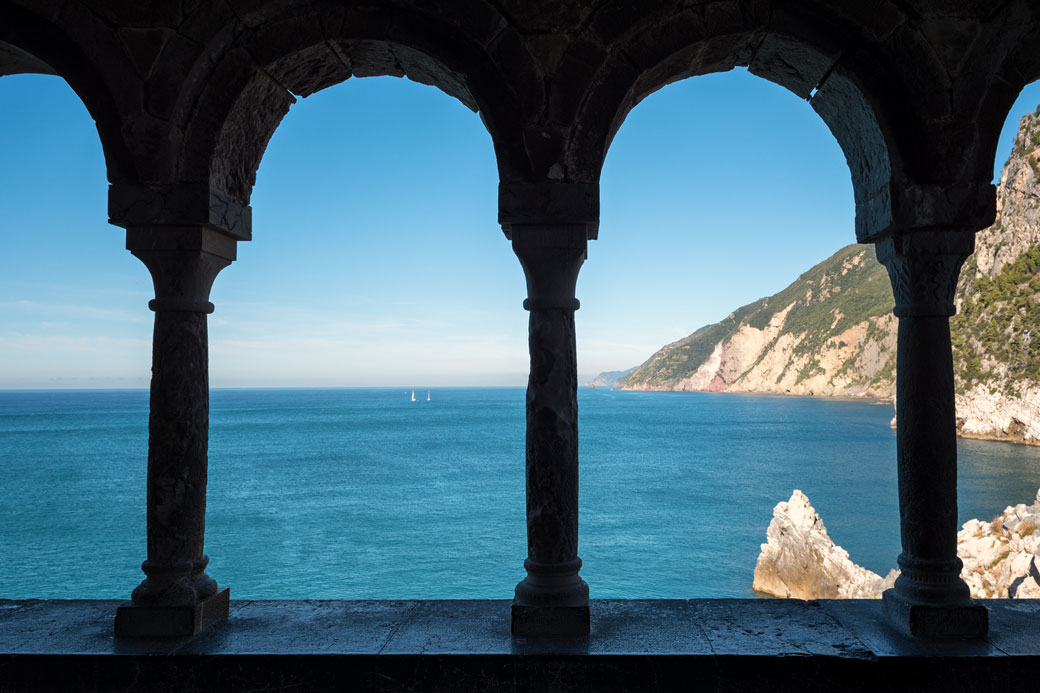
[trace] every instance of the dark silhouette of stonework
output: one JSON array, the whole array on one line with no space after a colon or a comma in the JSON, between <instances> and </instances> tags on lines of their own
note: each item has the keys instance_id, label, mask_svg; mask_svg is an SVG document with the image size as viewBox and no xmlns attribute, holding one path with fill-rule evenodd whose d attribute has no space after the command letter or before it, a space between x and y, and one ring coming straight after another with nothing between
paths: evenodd
<instances>
[{"instance_id":1,"label":"dark silhouette of stonework","mask_svg":"<svg viewBox=\"0 0 1040 693\"><path fill-rule=\"evenodd\" d=\"M855 191L857 241L873 244L892 277L898 319L898 468L902 537L901 578L883 601L890 624L913 637L985 638L988 611L968 598L956 553L956 459L949 333L950 293L976 232L994 221L993 163L999 132L1020 89L1040 76L1040 3L1030 0L759 0L163 0L0 0L0 75L24 72L58 74L75 90L96 122L107 165L110 221L127 230L127 247L147 265L155 283L155 322L148 468L146 577L120 609L115 628L121 643L136 637L188 637L228 614L228 595L206 571L203 550L208 427L207 318L211 284L251 234L250 194L265 146L294 100L353 77L396 75L436 86L479 113L494 142L500 181L499 219L528 277L531 363L527 417L528 576L517 587L512 613L512 633L525 637L586 636L598 617L579 569L577 538L577 416L574 341L575 282L588 241L598 236L600 170L609 144L630 110L648 94L675 80L742 66L808 100L844 150Z\"/></svg>"}]
</instances>

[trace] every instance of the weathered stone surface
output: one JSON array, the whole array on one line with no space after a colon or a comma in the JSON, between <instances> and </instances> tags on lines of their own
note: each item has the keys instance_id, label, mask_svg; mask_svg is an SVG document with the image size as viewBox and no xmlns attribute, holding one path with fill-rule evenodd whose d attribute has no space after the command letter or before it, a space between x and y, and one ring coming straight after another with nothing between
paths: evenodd
<instances>
[{"instance_id":1,"label":"weathered stone surface","mask_svg":"<svg viewBox=\"0 0 1040 693\"><path fill-rule=\"evenodd\" d=\"M203 223L238 240L251 240L251 207L241 205L231 199L227 194L203 184L190 184L170 186L148 186L117 184L109 187L109 222L124 227L184 226Z\"/></svg>"},{"instance_id":2,"label":"weathered stone surface","mask_svg":"<svg viewBox=\"0 0 1040 693\"><path fill-rule=\"evenodd\" d=\"M991 224L994 220L996 191L992 184L985 182L980 184L970 183L957 185L945 184L892 184L891 189L891 200L893 212L892 230L913 230L921 228L937 227L954 230L966 230L972 233Z\"/></svg>"},{"instance_id":3,"label":"weathered stone surface","mask_svg":"<svg viewBox=\"0 0 1040 693\"><path fill-rule=\"evenodd\" d=\"M574 560L577 554L578 453L576 352L573 310L549 308L532 310L529 322L531 366L527 395L527 510L530 559L544 563L560 563Z\"/></svg>"},{"instance_id":4,"label":"weathered stone surface","mask_svg":"<svg viewBox=\"0 0 1040 693\"><path fill-rule=\"evenodd\" d=\"M208 560L203 554L206 498L208 430L208 362L206 316L203 312L156 311L149 423L148 487L148 559L142 567L148 577L133 593L134 604L173 606L192 605L216 592L217 584L203 572Z\"/></svg>"},{"instance_id":5,"label":"weathered stone surface","mask_svg":"<svg viewBox=\"0 0 1040 693\"><path fill-rule=\"evenodd\" d=\"M270 138L296 98L261 69L253 68L248 83L242 87L234 104L229 108L213 143L212 153L208 171L212 187L225 192L238 204L246 205L250 198L257 170ZM237 76L242 68L231 66Z\"/></svg>"},{"instance_id":6,"label":"weathered stone surface","mask_svg":"<svg viewBox=\"0 0 1040 693\"><path fill-rule=\"evenodd\" d=\"M599 214L599 184L567 183L554 183L532 184L502 182L499 186L499 221L509 238L514 224L522 225L567 224L586 225L587 239L594 239L598 230Z\"/></svg>"},{"instance_id":7,"label":"weathered stone surface","mask_svg":"<svg viewBox=\"0 0 1040 693\"><path fill-rule=\"evenodd\" d=\"M507 600L402 601L234 601L229 619L192 640L128 640L112 638L106 627L117 601L0 601L0 666L5 690L119 690L123 691L238 690L342 690L345 679L366 690L535 691L645 691L733 690L950 691L1008 690L1035 675L1040 657L1040 602L996 600L987 603L993 621L988 639L942 641L909 638L886 625L878 600L815 601L750 600L592 600L592 630L587 638L545 639L509 637Z\"/></svg>"},{"instance_id":8,"label":"weathered stone surface","mask_svg":"<svg viewBox=\"0 0 1040 693\"><path fill-rule=\"evenodd\" d=\"M913 637L947 639L976 639L984 637L988 630L988 610L978 602L948 603L937 603L933 601L923 601L915 598L908 589L893 588L885 591L882 596L886 615L891 623L903 632Z\"/></svg>"},{"instance_id":9,"label":"weathered stone surface","mask_svg":"<svg viewBox=\"0 0 1040 693\"><path fill-rule=\"evenodd\" d=\"M901 234L886 239L875 245L878 260L888 269L896 304L894 313L898 317L947 317L955 313L954 296L961 266L974 249L974 233L970 231L929 231Z\"/></svg>"},{"instance_id":10,"label":"weathered stone surface","mask_svg":"<svg viewBox=\"0 0 1040 693\"><path fill-rule=\"evenodd\" d=\"M194 637L211 626L227 618L229 613L230 590L226 588L192 603L175 605L155 604L124 604L117 608L115 622L115 634L117 638L132 639L162 639Z\"/></svg>"},{"instance_id":11,"label":"weathered stone surface","mask_svg":"<svg viewBox=\"0 0 1040 693\"><path fill-rule=\"evenodd\" d=\"M847 551L834 543L829 536L823 522L801 490L795 490L789 501L780 503L775 507L773 518L767 530L767 543L763 545L754 571L753 590L776 597L802 599L819 599L880 598L883 591L891 587L896 575L894 571L884 578L852 562Z\"/></svg>"}]
</instances>

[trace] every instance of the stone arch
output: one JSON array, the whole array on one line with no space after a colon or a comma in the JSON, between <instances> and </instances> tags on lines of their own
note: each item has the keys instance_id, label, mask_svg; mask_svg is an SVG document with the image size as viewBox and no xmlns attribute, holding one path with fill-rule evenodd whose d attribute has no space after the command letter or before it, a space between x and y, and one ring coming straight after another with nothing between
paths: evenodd
<instances>
[{"instance_id":1,"label":"stone arch","mask_svg":"<svg viewBox=\"0 0 1040 693\"><path fill-rule=\"evenodd\" d=\"M970 164L978 177L991 175L995 162L999 136L1020 93L1027 86L1040 80L1040 14L1033 18L1021 5L1013 5L1002 23L991 31L986 41L979 41L977 47L967 59L974 64L985 65L993 62L993 55L1002 58L992 72L984 72L962 87L964 106L974 109L977 146Z\"/></svg>"},{"instance_id":2,"label":"stone arch","mask_svg":"<svg viewBox=\"0 0 1040 693\"><path fill-rule=\"evenodd\" d=\"M574 44L563 62L575 62L583 55L599 55L595 69L586 70L583 98L573 104L574 120L582 125L573 133L566 156L566 175L575 182L596 182L612 138L628 114L643 98L668 84L686 78L745 66L754 74L779 84L808 101L828 126L844 152L851 172L856 204L856 233L861 242L885 234L895 222L892 182L909 176L900 143L917 141L913 132L899 132L899 123L893 123L892 111L898 111L903 85L896 82L877 51L858 48L875 38L870 32L887 36L903 23L903 15L884 3L871 24L860 18L810 15L804 6L779 6L758 10L753 5L731 12L715 11L711 6L648 13L633 24L633 18L596 21L606 10L593 17L583 43ZM938 66L926 65L921 72L933 73ZM625 3L613 3L619 13Z\"/></svg>"},{"instance_id":3,"label":"stone arch","mask_svg":"<svg viewBox=\"0 0 1040 693\"><path fill-rule=\"evenodd\" d=\"M523 177L526 164L520 132L525 113L541 107L540 78L535 78L533 63L516 34L488 2L470 0L450 9L438 5L426 13L382 4L350 8L331 2L302 4L291 2L269 3L249 13L240 14L213 43L223 48L194 103L184 96L184 139L175 176L183 183L208 183L212 194L225 195L233 205L248 206L256 171L269 140L294 100L354 77L394 75L437 87L479 113L492 138L502 177Z\"/></svg>"},{"instance_id":4,"label":"stone arch","mask_svg":"<svg viewBox=\"0 0 1040 693\"><path fill-rule=\"evenodd\" d=\"M131 179L135 173L134 162L124 142L120 116L115 98L109 89L103 76L104 71L58 26L35 14L0 0L0 76L29 73L54 75L63 78L82 102L95 122L104 154L109 182L119 182Z\"/></svg>"}]
</instances>

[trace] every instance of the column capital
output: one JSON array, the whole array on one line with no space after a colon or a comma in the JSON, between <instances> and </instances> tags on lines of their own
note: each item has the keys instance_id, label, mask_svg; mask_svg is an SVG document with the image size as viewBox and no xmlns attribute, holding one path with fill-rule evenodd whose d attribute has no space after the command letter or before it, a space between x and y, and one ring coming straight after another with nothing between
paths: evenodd
<instances>
[{"instance_id":1,"label":"column capital","mask_svg":"<svg viewBox=\"0 0 1040 693\"><path fill-rule=\"evenodd\" d=\"M924 230L895 234L875 243L876 258L888 269L896 304L894 312L897 317L952 316L955 312L954 298L961 265L974 249L974 231L953 230L947 231Z\"/></svg>"},{"instance_id":2,"label":"column capital","mask_svg":"<svg viewBox=\"0 0 1040 693\"><path fill-rule=\"evenodd\" d=\"M201 223L239 240L251 240L251 209L249 205L243 205L228 194L206 183L180 183L176 184L112 184L109 188L109 211L110 223L126 228L152 226L181 226Z\"/></svg>"},{"instance_id":3,"label":"column capital","mask_svg":"<svg viewBox=\"0 0 1040 693\"><path fill-rule=\"evenodd\" d=\"M127 229L127 249L145 264L152 276L156 298L148 304L153 311L179 311L209 313L214 309L209 297L212 284L220 270L227 266L235 259L237 240L207 225L188 226L132 226Z\"/></svg>"},{"instance_id":4,"label":"column capital","mask_svg":"<svg viewBox=\"0 0 1040 693\"><path fill-rule=\"evenodd\" d=\"M598 183L572 183L545 181L541 182L499 182L499 221L508 240L512 236L513 228L522 225L575 225L582 226L586 239L595 239L598 234L600 200Z\"/></svg>"},{"instance_id":5,"label":"column capital","mask_svg":"<svg viewBox=\"0 0 1040 693\"><path fill-rule=\"evenodd\" d=\"M577 276L587 255L587 234L583 224L524 224L512 226L512 246L524 270L528 289L528 298L523 302L526 310L560 309L575 310L580 306L575 296Z\"/></svg>"},{"instance_id":6,"label":"column capital","mask_svg":"<svg viewBox=\"0 0 1040 693\"><path fill-rule=\"evenodd\" d=\"M954 229L977 231L990 226L994 221L996 210L996 188L988 181L964 181L956 183L925 183L902 180L893 180L865 198L856 198L856 234L859 242L879 242L887 236L898 233L911 233L927 229L948 231Z\"/></svg>"}]
</instances>

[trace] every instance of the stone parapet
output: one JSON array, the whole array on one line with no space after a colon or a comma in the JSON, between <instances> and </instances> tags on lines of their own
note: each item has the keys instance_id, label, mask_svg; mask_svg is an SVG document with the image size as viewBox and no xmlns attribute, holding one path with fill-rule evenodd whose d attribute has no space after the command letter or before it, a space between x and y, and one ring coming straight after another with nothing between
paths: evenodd
<instances>
[{"instance_id":1,"label":"stone parapet","mask_svg":"<svg viewBox=\"0 0 1040 693\"><path fill-rule=\"evenodd\" d=\"M889 626L879 600L592 600L589 636L551 639L511 637L508 600L389 601L232 601L230 618L192 639L128 640L110 637L109 623L118 601L0 601L0 687L4 690L228 690L261 689L342 690L345 681L362 690L572 690L627 691L752 690L931 691L1012 690L1033 678L1040 663L1040 600L986 600L991 616L990 634L982 640L952 641L914 639Z\"/></svg>"}]
</instances>

